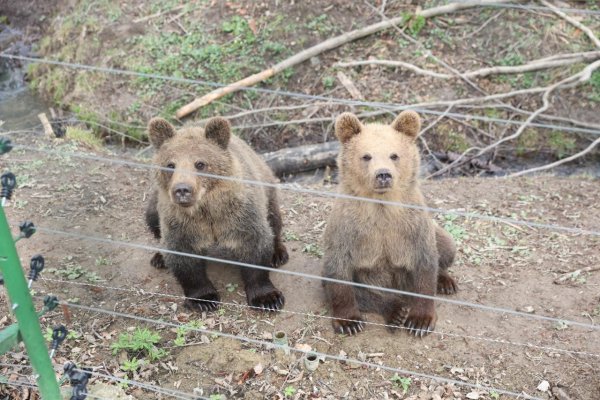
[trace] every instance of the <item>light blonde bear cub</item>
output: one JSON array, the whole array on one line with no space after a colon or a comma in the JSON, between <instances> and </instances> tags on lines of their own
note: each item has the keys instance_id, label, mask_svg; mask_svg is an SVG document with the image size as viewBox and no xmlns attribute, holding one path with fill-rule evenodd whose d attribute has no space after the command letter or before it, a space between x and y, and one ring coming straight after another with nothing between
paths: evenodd
<instances>
[{"instance_id":1,"label":"light blonde bear cub","mask_svg":"<svg viewBox=\"0 0 600 400\"><path fill-rule=\"evenodd\" d=\"M427 212L421 209L349 199L337 199L325 232L324 276L337 279L434 296L438 292L452 295L458 288L447 270L452 264L456 251L452 237L435 223ZM416 142L421 126L420 116L415 111L403 111L391 125L362 124L354 114L345 113L336 118L335 133L342 145L338 160L340 175L340 191L344 194L420 206L425 206L417 178L420 165L419 151ZM383 316L387 324L403 325L416 335L422 336L434 329L437 318L433 299L405 296L341 284L325 282L324 287L334 316L333 325L336 332L355 334L363 329L361 312L377 312Z\"/></svg>"}]
</instances>

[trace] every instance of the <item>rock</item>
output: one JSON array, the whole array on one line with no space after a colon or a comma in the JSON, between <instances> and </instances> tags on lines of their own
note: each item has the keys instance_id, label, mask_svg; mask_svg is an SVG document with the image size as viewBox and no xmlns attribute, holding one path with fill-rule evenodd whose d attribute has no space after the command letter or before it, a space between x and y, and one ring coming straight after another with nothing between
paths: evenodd
<instances>
[{"instance_id":1,"label":"rock","mask_svg":"<svg viewBox=\"0 0 600 400\"><path fill-rule=\"evenodd\" d=\"M473 400L478 400L480 398L480 394L474 390L466 395L467 398Z\"/></svg>"},{"instance_id":2,"label":"rock","mask_svg":"<svg viewBox=\"0 0 600 400\"><path fill-rule=\"evenodd\" d=\"M104 383L95 383L88 386L88 390L90 397L94 397L101 398L117 400L134 400L134 397L126 394L122 388Z\"/></svg>"},{"instance_id":3,"label":"rock","mask_svg":"<svg viewBox=\"0 0 600 400\"><path fill-rule=\"evenodd\" d=\"M537 385L537 390L542 392L546 392L549 390L550 386L549 382L545 380L542 380L538 386Z\"/></svg>"}]
</instances>

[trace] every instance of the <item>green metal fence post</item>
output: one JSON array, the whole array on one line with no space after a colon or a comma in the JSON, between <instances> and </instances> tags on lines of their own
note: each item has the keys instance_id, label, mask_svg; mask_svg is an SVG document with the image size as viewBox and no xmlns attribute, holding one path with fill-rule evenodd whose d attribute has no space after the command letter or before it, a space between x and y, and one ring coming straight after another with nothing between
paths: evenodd
<instances>
[{"instance_id":1,"label":"green metal fence post","mask_svg":"<svg viewBox=\"0 0 600 400\"><path fill-rule=\"evenodd\" d=\"M56 377L41 330L37 314L35 310L23 272L20 261L3 208L0 205L0 269L3 273L4 281L13 312L16 317L21 335L33 368L38 375L38 384L40 393L43 400L62 400Z\"/></svg>"}]
</instances>

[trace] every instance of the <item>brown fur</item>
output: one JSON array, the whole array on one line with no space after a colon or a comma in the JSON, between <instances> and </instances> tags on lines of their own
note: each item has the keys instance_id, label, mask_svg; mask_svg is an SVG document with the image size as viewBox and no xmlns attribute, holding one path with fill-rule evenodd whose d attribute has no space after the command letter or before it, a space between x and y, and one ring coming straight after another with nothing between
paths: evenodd
<instances>
[{"instance_id":1,"label":"brown fur","mask_svg":"<svg viewBox=\"0 0 600 400\"><path fill-rule=\"evenodd\" d=\"M255 181L274 182L274 177L267 165L250 147L237 137L231 135L229 123L221 118L212 118L204 129L197 127L185 127L176 132L174 127L163 119L155 118L149 123L149 136L152 144L157 150L154 160L155 165L170 169L156 172L155 186L146 211L146 221L151 231L168 250L219 258L264 266L277 267L287 262L288 255L281 239L282 222L275 189L233 181L198 175L203 174L226 176ZM215 309L219 296L206 274L206 262L201 259L169 253L163 255L156 253L150 263L157 268L169 267L174 273L182 287L186 296L195 299L186 301L187 305L206 310ZM253 269L243 267L242 273L249 305L269 310L278 310L284 305L284 297L274 286L270 280L268 271Z\"/></svg>"},{"instance_id":2,"label":"brown fur","mask_svg":"<svg viewBox=\"0 0 600 400\"><path fill-rule=\"evenodd\" d=\"M336 201L325 232L325 249L324 276L337 279L435 296L436 290L448 294L456 292L456 284L447 271L453 261L456 250L452 237L434 223L429 214L422 210L346 199ZM420 129L419 115L412 111L404 111L389 126L377 124L363 125L353 114L343 113L336 121L336 135L342 144L338 160L341 178L340 191L345 194L421 206L425 204L417 181L420 159L415 141ZM388 324L404 325L417 335L424 335L434 328L437 318L433 300L393 294L346 285L325 283L324 287L335 318L333 324L335 331L352 334L363 329L361 312L376 312L382 314Z\"/></svg>"}]
</instances>

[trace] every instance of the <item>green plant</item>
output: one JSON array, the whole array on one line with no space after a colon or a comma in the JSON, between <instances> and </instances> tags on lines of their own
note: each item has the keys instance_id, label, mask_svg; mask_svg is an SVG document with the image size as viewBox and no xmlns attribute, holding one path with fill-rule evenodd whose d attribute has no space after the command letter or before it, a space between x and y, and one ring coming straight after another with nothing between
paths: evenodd
<instances>
[{"instance_id":1,"label":"green plant","mask_svg":"<svg viewBox=\"0 0 600 400\"><path fill-rule=\"evenodd\" d=\"M284 237L285 241L298 241L300 240L299 236L295 233L290 231L286 231L284 234Z\"/></svg>"},{"instance_id":2,"label":"green plant","mask_svg":"<svg viewBox=\"0 0 600 400\"><path fill-rule=\"evenodd\" d=\"M226 286L226 290L231 293L238 289L238 284L236 283L227 283Z\"/></svg>"},{"instance_id":3,"label":"green plant","mask_svg":"<svg viewBox=\"0 0 600 400\"><path fill-rule=\"evenodd\" d=\"M121 333L117 341L110 345L114 355L120 351L124 350L131 354L140 355L146 355L153 361L163 358L167 355L166 351L162 349L158 349L156 345L161 340L161 336L157 332L153 332L146 328L136 328L133 333Z\"/></svg>"},{"instance_id":4,"label":"green plant","mask_svg":"<svg viewBox=\"0 0 600 400\"><path fill-rule=\"evenodd\" d=\"M489 393L490 397L495 400L499 399L500 397L499 393L493 390L492 389Z\"/></svg>"},{"instance_id":5,"label":"green plant","mask_svg":"<svg viewBox=\"0 0 600 400\"><path fill-rule=\"evenodd\" d=\"M223 400L226 398L223 395L219 394L212 394L209 396L209 400Z\"/></svg>"},{"instance_id":6,"label":"green plant","mask_svg":"<svg viewBox=\"0 0 600 400\"><path fill-rule=\"evenodd\" d=\"M125 360L121 366L120 367L121 370L125 372L135 372L139 369L142 364L143 366L143 361L139 360L135 357L134 357L130 360Z\"/></svg>"},{"instance_id":7,"label":"green plant","mask_svg":"<svg viewBox=\"0 0 600 400\"><path fill-rule=\"evenodd\" d=\"M552 131L549 137L548 142L551 149L558 159L563 158L575 149L576 145L575 139L572 137L567 137L563 132L559 131Z\"/></svg>"},{"instance_id":8,"label":"green plant","mask_svg":"<svg viewBox=\"0 0 600 400\"><path fill-rule=\"evenodd\" d=\"M405 395L408 391L412 382L411 378L405 377L400 377L396 372L390 379L391 382L396 386L398 386L402 388L403 392Z\"/></svg>"},{"instance_id":9,"label":"green plant","mask_svg":"<svg viewBox=\"0 0 600 400\"><path fill-rule=\"evenodd\" d=\"M186 341L186 335L191 331L200 329L204 329L205 327L202 321L198 320L188 322L187 324L178 327L176 331L176 337L174 340L174 344L177 346L181 346L185 345Z\"/></svg>"},{"instance_id":10,"label":"green plant","mask_svg":"<svg viewBox=\"0 0 600 400\"><path fill-rule=\"evenodd\" d=\"M466 230L461 226L455 224L454 221L459 217L455 215L447 215L449 214L443 216L444 219L443 228L453 237L455 241L460 243L463 239L467 238Z\"/></svg>"},{"instance_id":11,"label":"green plant","mask_svg":"<svg viewBox=\"0 0 600 400\"><path fill-rule=\"evenodd\" d=\"M326 76L322 78L322 82L325 89L330 89L334 87L335 81L335 77L331 76Z\"/></svg>"},{"instance_id":12,"label":"green plant","mask_svg":"<svg viewBox=\"0 0 600 400\"><path fill-rule=\"evenodd\" d=\"M302 252L310 254L319 258L322 258L324 254L317 244L311 243L307 244L306 244L302 250Z\"/></svg>"},{"instance_id":13,"label":"green plant","mask_svg":"<svg viewBox=\"0 0 600 400\"><path fill-rule=\"evenodd\" d=\"M419 15L413 15L408 22L408 32L413 36L417 36L420 32L425 26L426 22L426 20L423 16Z\"/></svg>"},{"instance_id":14,"label":"green plant","mask_svg":"<svg viewBox=\"0 0 600 400\"><path fill-rule=\"evenodd\" d=\"M283 391L284 396L287 398L287 397L291 397L296 393L297 389L293 386L289 385Z\"/></svg>"}]
</instances>

